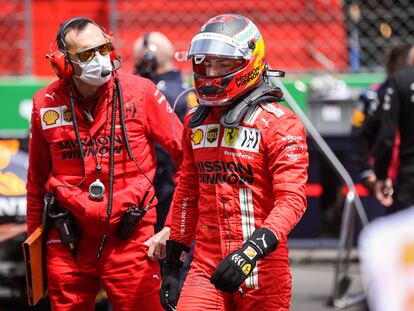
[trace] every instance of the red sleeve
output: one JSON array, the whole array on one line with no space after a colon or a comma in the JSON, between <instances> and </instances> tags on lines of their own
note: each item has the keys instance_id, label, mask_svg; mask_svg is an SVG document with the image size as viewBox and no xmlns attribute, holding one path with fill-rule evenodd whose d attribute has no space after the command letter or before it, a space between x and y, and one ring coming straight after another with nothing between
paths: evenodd
<instances>
[{"instance_id":1,"label":"red sleeve","mask_svg":"<svg viewBox=\"0 0 414 311\"><path fill-rule=\"evenodd\" d=\"M191 131L188 127L188 122L191 116L187 116L185 120L185 124L182 141L183 149L183 161L179 183L174 194L172 209L172 224L171 228L170 239L181 243L190 246L194 238L198 220L198 199L199 195L198 172L194 161L191 143Z\"/></svg>"},{"instance_id":2,"label":"red sleeve","mask_svg":"<svg viewBox=\"0 0 414 311\"><path fill-rule=\"evenodd\" d=\"M26 188L27 190L27 216L28 236L41 224L41 222L43 207L43 198L46 191L45 187L51 168L51 158L49 145L43 136L42 132L39 112L36 107L36 103L38 99L39 95L35 95L33 102L33 106L30 129L29 154L29 162Z\"/></svg>"},{"instance_id":3,"label":"red sleeve","mask_svg":"<svg viewBox=\"0 0 414 311\"><path fill-rule=\"evenodd\" d=\"M146 121L147 121L150 136L168 152L174 163L176 169L175 182L178 183L183 158L182 151L181 140L183 129L182 123L172 109L165 97L153 83L149 83L146 93L145 108ZM171 220L171 211L167 216L165 223L165 226L170 226Z\"/></svg>"},{"instance_id":4,"label":"red sleeve","mask_svg":"<svg viewBox=\"0 0 414 311\"><path fill-rule=\"evenodd\" d=\"M273 177L273 192L276 198L274 206L264 223L264 227L268 228L275 232L279 239L284 239L301 218L307 206L306 193L306 189L308 162L308 158L305 129L298 117L292 114L289 114L277 120L269 130L264 138L267 140L268 151L269 167Z\"/></svg>"}]
</instances>

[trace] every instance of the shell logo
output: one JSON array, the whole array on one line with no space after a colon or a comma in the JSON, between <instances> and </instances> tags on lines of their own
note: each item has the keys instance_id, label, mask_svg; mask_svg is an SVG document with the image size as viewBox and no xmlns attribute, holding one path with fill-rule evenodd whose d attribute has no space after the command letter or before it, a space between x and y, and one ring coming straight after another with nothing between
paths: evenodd
<instances>
[{"instance_id":1,"label":"shell logo","mask_svg":"<svg viewBox=\"0 0 414 311\"><path fill-rule=\"evenodd\" d=\"M46 124L47 125L52 125L56 124L56 122L59 118L59 114L54 110L50 110L46 112L45 113L43 116L43 120Z\"/></svg>"},{"instance_id":2,"label":"shell logo","mask_svg":"<svg viewBox=\"0 0 414 311\"><path fill-rule=\"evenodd\" d=\"M200 129L195 130L192 134L191 137L191 138L195 145L201 144L200 143L202 139L203 139L204 135L203 131Z\"/></svg>"},{"instance_id":3,"label":"shell logo","mask_svg":"<svg viewBox=\"0 0 414 311\"><path fill-rule=\"evenodd\" d=\"M253 258L256 254L256 253L253 249L249 248L246 250L246 255L251 258Z\"/></svg>"}]
</instances>

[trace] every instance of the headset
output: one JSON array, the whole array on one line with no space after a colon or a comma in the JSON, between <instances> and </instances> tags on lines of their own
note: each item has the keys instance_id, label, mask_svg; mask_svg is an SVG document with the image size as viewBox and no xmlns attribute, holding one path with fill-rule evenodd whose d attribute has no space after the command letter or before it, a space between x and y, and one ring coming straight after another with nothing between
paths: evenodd
<instances>
[{"instance_id":1,"label":"headset","mask_svg":"<svg viewBox=\"0 0 414 311\"><path fill-rule=\"evenodd\" d=\"M158 64L156 55L155 51L151 51L149 47L149 43L148 43L151 32L148 32L144 34L143 39L143 44L144 54L140 62L137 64L135 69L137 74L138 74L143 77L152 79L151 78L154 74L158 66Z\"/></svg>"},{"instance_id":2,"label":"headset","mask_svg":"<svg viewBox=\"0 0 414 311\"><path fill-rule=\"evenodd\" d=\"M53 70L58 77L65 79L71 77L73 74L73 67L66 49L66 45L64 40L65 32L72 23L79 22L87 22L95 25L99 27L102 31L105 37L111 42L113 50L110 53L110 58L112 63L115 70L119 69L121 65L120 57L116 51L115 41L111 33L107 33L105 29L101 26L92 20L88 18L84 17L76 17L71 19L70 19L61 24L57 34L56 40L50 45L52 46L56 41L58 49L51 51L51 53L46 55L46 57L49 61Z\"/></svg>"}]
</instances>

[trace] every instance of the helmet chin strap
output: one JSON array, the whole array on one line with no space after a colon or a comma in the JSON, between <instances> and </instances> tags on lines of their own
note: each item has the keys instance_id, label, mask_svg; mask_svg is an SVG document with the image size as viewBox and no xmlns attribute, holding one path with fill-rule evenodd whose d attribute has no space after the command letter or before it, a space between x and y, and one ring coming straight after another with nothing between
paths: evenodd
<instances>
[{"instance_id":1,"label":"helmet chin strap","mask_svg":"<svg viewBox=\"0 0 414 311\"><path fill-rule=\"evenodd\" d=\"M220 117L220 124L227 128L233 128L238 126L246 114L249 110L255 108L259 103L272 102L281 102L283 94L279 88L272 88L268 83L263 83L247 95L236 100L235 104L224 114Z\"/></svg>"}]
</instances>

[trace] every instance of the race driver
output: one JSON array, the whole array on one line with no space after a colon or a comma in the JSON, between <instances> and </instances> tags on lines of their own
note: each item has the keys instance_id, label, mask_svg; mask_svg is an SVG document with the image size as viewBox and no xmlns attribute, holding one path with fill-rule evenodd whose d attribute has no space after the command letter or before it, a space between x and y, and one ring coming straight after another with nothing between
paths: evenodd
<instances>
[{"instance_id":1,"label":"race driver","mask_svg":"<svg viewBox=\"0 0 414 311\"><path fill-rule=\"evenodd\" d=\"M210 18L191 41L187 57L192 60L194 82L200 106L185 117L182 143L184 156L179 185L174 196L171 235L167 243L166 276L163 280L160 292L161 304L168 310L192 311L207 310L290 310L291 280L288 256L287 235L300 219L306 208L305 186L307 179L308 158L305 131L300 119L288 109L278 104L282 96L280 89L272 87L267 83L264 40L259 31L252 21L240 15L226 14ZM178 271L194 238L195 252L189 273L180 296L178 289Z\"/></svg>"},{"instance_id":2,"label":"race driver","mask_svg":"<svg viewBox=\"0 0 414 311\"><path fill-rule=\"evenodd\" d=\"M48 289L53 310L94 310L95 299L100 288L104 288L114 311L141 310L162 310L158 296L160 282L159 263L149 259L162 259L165 255L165 242L169 234L169 227L154 235L154 226L156 218L154 192L152 184L156 167L154 140L168 151L178 170L182 161L182 150L180 141L182 125L163 95L150 80L117 71L120 64L112 39L101 26L88 18L78 17L62 23L57 35L58 49L49 55L50 62L60 78L35 94L33 104L27 189L27 219L29 235L40 225L44 208L44 198L47 205L47 223L51 223L47 240L47 273Z\"/></svg>"}]
</instances>

